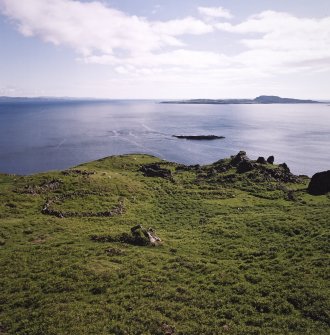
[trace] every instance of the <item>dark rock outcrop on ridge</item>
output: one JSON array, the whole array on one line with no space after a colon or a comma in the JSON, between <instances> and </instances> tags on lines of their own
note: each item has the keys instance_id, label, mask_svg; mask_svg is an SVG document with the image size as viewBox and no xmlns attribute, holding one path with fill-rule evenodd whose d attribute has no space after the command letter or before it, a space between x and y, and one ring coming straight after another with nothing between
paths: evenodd
<instances>
[{"instance_id":1,"label":"dark rock outcrop on ridge","mask_svg":"<svg viewBox=\"0 0 330 335\"><path fill-rule=\"evenodd\" d=\"M245 151L240 151L236 156L232 156L230 163L230 165L235 166L233 167L237 167L241 162L242 164L242 162L247 160L248 162L249 158L247 156Z\"/></svg>"},{"instance_id":2,"label":"dark rock outcrop on ridge","mask_svg":"<svg viewBox=\"0 0 330 335\"><path fill-rule=\"evenodd\" d=\"M308 186L308 192L313 195L323 195L329 192L330 192L330 170L327 171L319 172L313 175L311 180Z\"/></svg>"},{"instance_id":3,"label":"dark rock outcrop on ridge","mask_svg":"<svg viewBox=\"0 0 330 335\"><path fill-rule=\"evenodd\" d=\"M273 164L275 159L274 156L270 156L267 158L267 162L270 164Z\"/></svg>"},{"instance_id":4,"label":"dark rock outcrop on ridge","mask_svg":"<svg viewBox=\"0 0 330 335\"><path fill-rule=\"evenodd\" d=\"M237 155L231 156L231 160L222 160L215 162L212 166L212 171L210 170L207 176L211 176L215 174L210 172L215 171L215 173L220 173L225 172L233 168L236 168L236 174L246 174L246 178L256 181L273 181L287 183L296 183L301 182L301 178L291 173L289 168L286 163L279 164L279 166L273 165L274 161L274 156L269 156L266 162L265 157L260 157L256 160L250 160L245 151L240 151ZM235 175L229 175L222 177L226 180L235 179Z\"/></svg>"},{"instance_id":5,"label":"dark rock outcrop on ridge","mask_svg":"<svg viewBox=\"0 0 330 335\"><path fill-rule=\"evenodd\" d=\"M256 162L260 164L267 164L267 162L265 158L263 157L258 157L257 161Z\"/></svg>"},{"instance_id":6,"label":"dark rock outcrop on ridge","mask_svg":"<svg viewBox=\"0 0 330 335\"><path fill-rule=\"evenodd\" d=\"M250 171L254 169L254 164L249 160L243 160L237 167L237 172L240 173L244 173Z\"/></svg>"},{"instance_id":7,"label":"dark rock outcrop on ridge","mask_svg":"<svg viewBox=\"0 0 330 335\"><path fill-rule=\"evenodd\" d=\"M172 179L172 174L170 170L168 169L162 168L159 164L155 163L150 164L144 165L140 168L141 173L142 171L145 177L159 177L167 179Z\"/></svg>"}]
</instances>

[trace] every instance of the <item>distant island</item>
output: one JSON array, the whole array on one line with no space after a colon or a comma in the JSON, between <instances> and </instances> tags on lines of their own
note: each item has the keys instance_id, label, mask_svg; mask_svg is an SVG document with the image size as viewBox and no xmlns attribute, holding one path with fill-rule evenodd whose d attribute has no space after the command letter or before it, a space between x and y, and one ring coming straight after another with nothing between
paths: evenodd
<instances>
[{"instance_id":1,"label":"distant island","mask_svg":"<svg viewBox=\"0 0 330 335\"><path fill-rule=\"evenodd\" d=\"M209 140L222 139L226 138L224 136L208 135L173 135L172 137L178 138L179 139L196 140Z\"/></svg>"},{"instance_id":2,"label":"distant island","mask_svg":"<svg viewBox=\"0 0 330 335\"><path fill-rule=\"evenodd\" d=\"M319 101L309 100L304 100L289 98L283 98L276 96L269 96L263 95L253 99L191 99L187 100L167 101L163 101L160 103L175 104L300 104L305 103L309 104L314 103L320 103Z\"/></svg>"}]
</instances>

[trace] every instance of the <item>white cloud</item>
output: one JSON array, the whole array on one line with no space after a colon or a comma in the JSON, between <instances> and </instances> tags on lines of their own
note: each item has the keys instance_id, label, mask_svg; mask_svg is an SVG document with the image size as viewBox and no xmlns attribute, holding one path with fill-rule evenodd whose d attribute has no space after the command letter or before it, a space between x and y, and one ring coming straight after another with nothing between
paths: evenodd
<instances>
[{"instance_id":1,"label":"white cloud","mask_svg":"<svg viewBox=\"0 0 330 335\"><path fill-rule=\"evenodd\" d=\"M183 19L177 20L172 20L164 22L156 22L152 24L152 27L155 32L162 34L166 34L172 36L176 36L188 34L196 35L200 35L212 32L214 30L213 26L202 21L191 17L188 17Z\"/></svg>"},{"instance_id":2,"label":"white cloud","mask_svg":"<svg viewBox=\"0 0 330 335\"><path fill-rule=\"evenodd\" d=\"M208 17L217 18L221 18L230 19L234 16L230 13L230 11L222 7L198 7L198 11L203 15Z\"/></svg>"},{"instance_id":3,"label":"white cloud","mask_svg":"<svg viewBox=\"0 0 330 335\"><path fill-rule=\"evenodd\" d=\"M244 21L236 25L229 23L219 23L215 25L219 30L231 33L240 34L244 36L240 41L248 50L237 55L237 59L248 65L260 66L270 70L292 71L299 70L302 66L308 69L314 69L318 70L322 67L325 71L330 69L330 17L318 19L312 18L299 18L289 14L271 11L266 11L253 16Z\"/></svg>"},{"instance_id":4,"label":"white cloud","mask_svg":"<svg viewBox=\"0 0 330 335\"><path fill-rule=\"evenodd\" d=\"M210 32L214 29L202 21L189 17L184 19L161 22L150 22L143 18L126 14L118 10L111 8L100 2L85 2L69 0L31 0L27 1L15 0L0 0L0 5L3 13L11 18L17 25L20 32L26 36L37 36L48 42L58 45L65 45L73 48L81 54L88 55L95 54L112 55L119 50L131 53L137 53L155 50L165 47L181 46L184 44L176 38L176 36L188 34L198 35Z\"/></svg>"},{"instance_id":5,"label":"white cloud","mask_svg":"<svg viewBox=\"0 0 330 335\"><path fill-rule=\"evenodd\" d=\"M51 43L69 47L77 53L79 61L84 63L110 65L120 76L156 80L179 82L187 80L203 83L230 82L238 83L245 80L301 71L330 71L330 16L321 19L299 18L287 13L267 11L252 16L237 25L226 22L218 23L218 18L232 18L231 12L221 7L198 7L199 12L203 15L204 20L190 17L165 21L152 21L114 9L98 1L89 2L74 0L0 0L0 10L16 24L20 32L26 36L34 36ZM206 42L201 49L191 47L185 35L199 36L213 33L212 51L205 49ZM231 34L232 44L239 43L240 47L226 55L226 46L221 39L224 34Z\"/></svg>"}]
</instances>

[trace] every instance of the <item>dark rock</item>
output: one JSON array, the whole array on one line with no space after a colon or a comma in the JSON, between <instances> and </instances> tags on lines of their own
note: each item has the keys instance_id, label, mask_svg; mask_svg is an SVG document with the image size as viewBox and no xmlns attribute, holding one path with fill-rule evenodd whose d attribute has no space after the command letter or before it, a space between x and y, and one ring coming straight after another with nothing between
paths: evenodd
<instances>
[{"instance_id":1,"label":"dark rock","mask_svg":"<svg viewBox=\"0 0 330 335\"><path fill-rule=\"evenodd\" d=\"M159 164L155 163L150 163L152 164L143 165L140 170L143 172L144 176L149 177L159 177L167 179L172 179L172 174L170 170L162 168Z\"/></svg>"},{"instance_id":2,"label":"dark rock","mask_svg":"<svg viewBox=\"0 0 330 335\"><path fill-rule=\"evenodd\" d=\"M314 174L308 186L308 192L313 195L322 195L327 193L330 192L330 170L326 171L325 171Z\"/></svg>"},{"instance_id":3,"label":"dark rock","mask_svg":"<svg viewBox=\"0 0 330 335\"><path fill-rule=\"evenodd\" d=\"M286 163L281 163L283 164L279 164L279 167L283 168L286 172L290 172L290 170Z\"/></svg>"},{"instance_id":4,"label":"dark rock","mask_svg":"<svg viewBox=\"0 0 330 335\"><path fill-rule=\"evenodd\" d=\"M237 172L239 173L243 173L253 170L254 166L249 160L244 160L240 163L239 164L237 168Z\"/></svg>"},{"instance_id":5,"label":"dark rock","mask_svg":"<svg viewBox=\"0 0 330 335\"><path fill-rule=\"evenodd\" d=\"M260 164L267 164L267 162L264 157L258 157L258 158L256 162Z\"/></svg>"},{"instance_id":6,"label":"dark rock","mask_svg":"<svg viewBox=\"0 0 330 335\"><path fill-rule=\"evenodd\" d=\"M253 177L254 176L250 176L256 180L256 177L261 177L265 180L270 181L274 181L288 183L294 183L301 182L301 178L291 173L289 167L284 163L277 166L279 167L274 168L267 165L254 165L255 171L259 173Z\"/></svg>"},{"instance_id":7,"label":"dark rock","mask_svg":"<svg viewBox=\"0 0 330 335\"><path fill-rule=\"evenodd\" d=\"M249 158L247 156L245 151L240 151L236 156L232 156L232 158L230 162L230 165L235 166L237 167L241 162L245 160L249 160Z\"/></svg>"},{"instance_id":8,"label":"dark rock","mask_svg":"<svg viewBox=\"0 0 330 335\"><path fill-rule=\"evenodd\" d=\"M274 160L274 156L270 156L267 158L267 161L269 164L273 164L275 159Z\"/></svg>"}]
</instances>

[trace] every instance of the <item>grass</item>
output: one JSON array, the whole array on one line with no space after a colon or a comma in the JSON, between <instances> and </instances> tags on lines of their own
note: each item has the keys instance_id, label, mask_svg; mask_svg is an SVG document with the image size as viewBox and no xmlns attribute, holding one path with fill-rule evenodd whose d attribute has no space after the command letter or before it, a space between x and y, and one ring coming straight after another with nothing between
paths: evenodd
<instances>
[{"instance_id":1,"label":"grass","mask_svg":"<svg viewBox=\"0 0 330 335\"><path fill-rule=\"evenodd\" d=\"M328 195L314 197L306 193L307 179L294 184L265 180L249 173L237 174L233 169L223 172L214 171L215 165L198 168L186 168L145 155L128 155L107 158L75 167L79 171L91 171L93 174L52 172L29 176L0 175L0 334L119 334L140 335L181 334L238 334L242 335L283 334L329 334L329 239L330 199ZM114 236L130 232L130 228L138 224L154 228L164 243L159 247L138 246L116 242L93 242L91 235ZM119 201L124 200L124 214L108 217L57 217L40 213L44 205L50 199L58 211L79 213L86 212L96 213L112 209ZM173 180L144 177L139 166L155 162L172 171ZM49 186L56 180L56 187Z\"/></svg>"}]
</instances>

